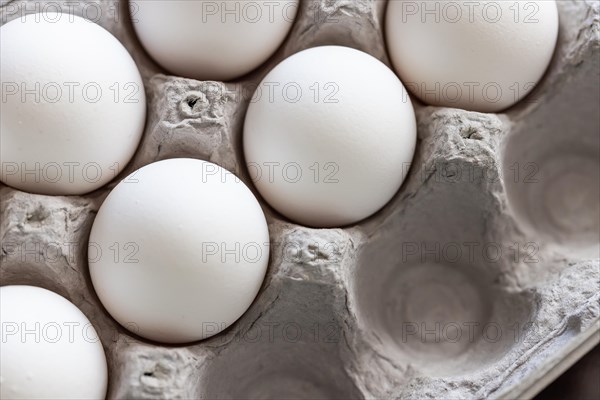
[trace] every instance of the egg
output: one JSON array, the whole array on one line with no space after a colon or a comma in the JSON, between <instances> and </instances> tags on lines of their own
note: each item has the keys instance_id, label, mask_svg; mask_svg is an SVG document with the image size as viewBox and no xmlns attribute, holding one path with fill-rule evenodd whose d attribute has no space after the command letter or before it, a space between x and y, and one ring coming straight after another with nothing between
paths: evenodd
<instances>
[{"instance_id":1,"label":"egg","mask_svg":"<svg viewBox=\"0 0 600 400\"><path fill-rule=\"evenodd\" d=\"M397 0L388 2L386 22L386 40L393 66L408 89L426 103L439 106L451 107L483 112L498 112L516 103L529 93L541 79L551 60L557 39L559 25L557 7L554 0L531 1L527 0L505 1L439 1L417 2L406 0Z\"/></svg>"},{"instance_id":2,"label":"egg","mask_svg":"<svg viewBox=\"0 0 600 400\"><path fill-rule=\"evenodd\" d=\"M245 312L257 294L264 278L269 257L269 234L264 214L252 192L232 173L212 163L193 159L169 159L148 165L136 171L117 185L102 205L94 221L89 240L88 257L93 286L105 308L120 324L134 333L149 339L169 343L181 343L204 339L217 333L229 326Z\"/></svg>"},{"instance_id":3,"label":"egg","mask_svg":"<svg viewBox=\"0 0 600 400\"><path fill-rule=\"evenodd\" d=\"M352 224L372 215L387 203L399 189L407 173L415 150L416 138L416 123L412 104L401 82L391 70L379 60L358 50L339 46L323 46L302 51L288 58L274 68L259 85L250 102L244 125L243 146L248 171L259 192L272 207L294 222L313 227L334 227Z\"/></svg>"},{"instance_id":4,"label":"egg","mask_svg":"<svg viewBox=\"0 0 600 400\"><path fill-rule=\"evenodd\" d=\"M250 72L266 61L280 46L290 30L298 10L299 0L216 1L206 0L132 0L129 5L134 28L144 48L155 61L170 72L180 76L202 80L231 80Z\"/></svg>"},{"instance_id":5,"label":"egg","mask_svg":"<svg viewBox=\"0 0 600 400\"><path fill-rule=\"evenodd\" d=\"M134 61L120 42L107 31L98 25L77 16L52 12L43 12L14 19L0 28L0 60L2 95L2 116L0 124L0 181L23 191L53 195L79 195L98 189L113 179L128 163L139 143L145 123L146 104L142 79Z\"/></svg>"},{"instance_id":6,"label":"egg","mask_svg":"<svg viewBox=\"0 0 600 400\"><path fill-rule=\"evenodd\" d=\"M41 399L105 399L108 378L106 360L103 348L96 331L84 314L73 304L58 294L39 287L14 285L0 287L0 318L2 339L0 343L0 399L24 399L28 400Z\"/></svg>"}]
</instances>

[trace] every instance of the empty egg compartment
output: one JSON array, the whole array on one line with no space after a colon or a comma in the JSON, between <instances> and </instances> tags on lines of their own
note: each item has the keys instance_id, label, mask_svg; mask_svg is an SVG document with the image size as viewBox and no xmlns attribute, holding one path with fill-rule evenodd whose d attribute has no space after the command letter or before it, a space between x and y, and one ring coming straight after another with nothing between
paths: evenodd
<instances>
[{"instance_id":1,"label":"empty egg compartment","mask_svg":"<svg viewBox=\"0 0 600 400\"><path fill-rule=\"evenodd\" d=\"M307 300L300 303L299 299L313 297L314 288L310 288L311 284L306 285L304 293L300 293L302 285L298 285L294 282L282 283L280 290L284 291L273 306L262 313L261 317L225 347L219 350L201 378L200 391L200 398L215 399L231 399L244 398L267 399L273 398L294 399L363 398L346 372L340 349L343 339L340 323L335 314L323 310L321 301Z\"/></svg>"},{"instance_id":2,"label":"empty egg compartment","mask_svg":"<svg viewBox=\"0 0 600 400\"><path fill-rule=\"evenodd\" d=\"M368 384L373 379L366 371L360 375L370 396L412 398L448 396L454 398L510 398L533 395L552 378L542 379L544 371L556 375L560 362L575 350L582 354L594 344L600 315L598 307L599 261L561 263L557 274L553 253L519 233L518 224L508 205L501 169L501 143L509 131L509 123L494 116L446 109L426 108L419 112L420 142L408 182L388 207L357 229L363 231L364 239L357 247L356 265L348 271L350 309L357 322L356 335L362 363L377 371L383 384Z\"/></svg>"},{"instance_id":3,"label":"empty egg compartment","mask_svg":"<svg viewBox=\"0 0 600 400\"><path fill-rule=\"evenodd\" d=\"M594 28L590 27L579 32L580 40L573 45L567 57L560 62L560 73L550 74L548 85L552 85L552 91L542 91L530 101L529 107L517 113L508 115L513 125L503 144L503 172L509 203L522 229L531 237L535 237L548 250L570 259L600 258L600 174L598 167L600 160L600 119L597 108L600 98L597 88L600 84L600 42L596 40L584 41Z\"/></svg>"},{"instance_id":4,"label":"empty egg compartment","mask_svg":"<svg viewBox=\"0 0 600 400\"><path fill-rule=\"evenodd\" d=\"M211 366L212 370L206 375L200 398L213 399L237 399L241 398L264 399L357 399L362 398L359 391L344 372L342 359L335 358L336 353L327 347L304 343L282 344L273 342L262 344L248 344L240 348L234 346L219 355L219 361Z\"/></svg>"},{"instance_id":5,"label":"empty egg compartment","mask_svg":"<svg viewBox=\"0 0 600 400\"><path fill-rule=\"evenodd\" d=\"M498 197L501 186L495 149L504 130L502 122L494 116L475 113L462 113L449 109L424 108L419 113L419 146L406 184L387 209L367 222L362 228L366 238L358 248L356 264L348 274L351 302L359 328L377 356L396 366L391 370L390 379L403 381L402 386L410 387L413 381L423 378L455 381L452 390L460 397L465 376L474 377L506 356L514 346L514 337L520 335L525 324L532 319L536 311L535 299L530 293L512 290L505 286L503 277L511 273L509 265L512 254L502 241L494 241L489 232L489 221L501 214L502 204ZM404 390L394 387L391 393L373 392L374 397L397 395ZM442 396L442 390L433 395Z\"/></svg>"}]
</instances>

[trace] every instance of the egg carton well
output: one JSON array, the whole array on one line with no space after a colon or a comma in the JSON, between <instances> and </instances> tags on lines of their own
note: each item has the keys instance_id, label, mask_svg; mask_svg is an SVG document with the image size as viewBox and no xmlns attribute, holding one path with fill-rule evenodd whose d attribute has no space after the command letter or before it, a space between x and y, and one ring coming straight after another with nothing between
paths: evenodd
<instances>
[{"instance_id":1,"label":"egg carton well","mask_svg":"<svg viewBox=\"0 0 600 400\"><path fill-rule=\"evenodd\" d=\"M557 1L560 15L559 43L546 75L530 96L502 114L484 114L449 108L428 107L413 99L418 121L418 146L407 180L391 202L378 213L354 226L338 229L312 229L289 222L258 197L268 218L272 254L264 284L250 309L228 329L204 341L173 347L142 339L116 323L103 308L92 288L87 263L88 237L94 217L107 194L128 173L163 158L188 157L211 161L236 173L252 188L243 160L241 141L243 120L252 89L281 60L301 50L330 43L360 49L388 64L382 26L386 2L373 0L305 0L286 42L266 64L237 82L202 82L169 75L150 59L137 40L125 1L62 2L38 0L37 4L57 4L85 18L90 4L98 11L96 21L118 38L132 54L143 76L149 105L145 133L135 156L123 173L107 186L85 196L37 196L0 185L0 284L26 284L44 287L65 296L84 312L99 333L109 365L109 399L361 398L529 398L600 340L600 119L597 108L600 103L600 6L594 1ZM26 1L1 2L0 17L3 24L32 9Z\"/></svg>"}]
</instances>

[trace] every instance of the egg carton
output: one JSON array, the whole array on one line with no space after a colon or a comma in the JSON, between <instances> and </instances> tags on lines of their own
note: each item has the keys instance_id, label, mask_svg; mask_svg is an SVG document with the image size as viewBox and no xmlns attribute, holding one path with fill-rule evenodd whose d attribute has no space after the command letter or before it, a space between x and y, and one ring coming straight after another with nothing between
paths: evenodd
<instances>
[{"instance_id":1,"label":"egg carton","mask_svg":"<svg viewBox=\"0 0 600 400\"><path fill-rule=\"evenodd\" d=\"M122 175L107 186L85 196L60 197L29 194L0 185L1 285L22 284L41 286L65 296L84 312L98 331L107 356L109 371L108 399L263 398L342 399L359 398L504 398L531 397L599 341L600 319L599 113L599 4L593 1L558 1L560 26L558 46L547 74L530 96L500 115L426 106L413 98L418 124L418 148L407 179L392 201L378 213L356 225L339 229L312 229L289 222L258 197L268 218L272 254L264 283L252 306L238 321L219 334L201 342L174 347L145 340L120 326L109 316L93 290L87 264L87 239L98 207L118 181L136 169L164 158L187 157L208 160L237 173L250 188L254 188L243 163L241 140L243 120L253 87L281 60L301 50L320 45L344 45L362 50L390 65L383 38L384 0L305 0L286 42L264 66L234 83L204 82L168 75L148 57L137 40L126 2L3 1L0 13L3 24L26 13L57 7L95 21L115 35L133 55L143 76L148 100L147 125L138 151Z\"/></svg>"}]
</instances>

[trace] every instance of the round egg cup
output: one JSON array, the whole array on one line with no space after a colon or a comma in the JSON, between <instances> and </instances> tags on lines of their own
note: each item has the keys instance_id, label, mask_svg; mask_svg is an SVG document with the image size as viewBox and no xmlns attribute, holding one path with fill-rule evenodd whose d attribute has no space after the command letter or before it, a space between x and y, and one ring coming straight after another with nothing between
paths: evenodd
<instances>
[{"instance_id":1,"label":"round egg cup","mask_svg":"<svg viewBox=\"0 0 600 400\"><path fill-rule=\"evenodd\" d=\"M310 229L284 219L259 197L245 167L242 151L242 123L255 86L279 61L301 50L320 45L343 45L362 50L390 65L383 38L385 1L308 1L303 1L296 21L285 43L265 65L235 83L206 82L166 75L145 53L135 35L126 2L94 1L98 23L117 37L133 55L142 74L148 99L147 125L138 150L125 171L108 185L85 196L55 197L25 193L0 184L1 285L37 285L56 292L76 304L93 323L105 347L109 372L108 398L122 399L201 398L511 398L533 396L598 341L600 284L598 201L600 194L597 169L599 160L598 79L600 44L597 37L600 13L597 3L558 1L561 25L558 46L546 76L528 97L502 114L484 114L449 108L429 107L414 101L418 124L417 149L407 179L392 201L376 214L356 225L335 229ZM179 157L205 159L234 172L255 192L265 211L270 230L271 258L264 283L252 306L236 323L217 335L203 341L174 346L147 341L119 325L102 306L93 289L87 263L88 237L96 212L112 188L129 173L155 161ZM2 24L21 15L26 4L15 0L1 7ZM70 11L86 17L90 4L80 3Z\"/></svg>"}]
</instances>

